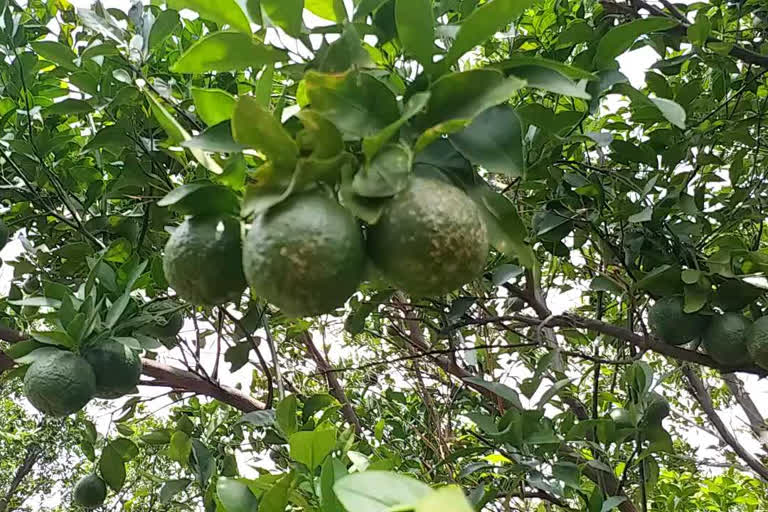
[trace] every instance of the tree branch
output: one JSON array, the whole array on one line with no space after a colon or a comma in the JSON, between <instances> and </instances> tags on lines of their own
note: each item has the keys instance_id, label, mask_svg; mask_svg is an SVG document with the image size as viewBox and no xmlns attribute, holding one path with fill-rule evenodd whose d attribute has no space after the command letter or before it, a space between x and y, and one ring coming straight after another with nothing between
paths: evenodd
<instances>
[{"instance_id":1,"label":"tree branch","mask_svg":"<svg viewBox=\"0 0 768 512\"><path fill-rule=\"evenodd\" d=\"M347 421L354 427L355 431L358 435L363 435L363 430L360 422L345 393L343 388L333 372L331 367L324 357L317 348L314 343L311 336L308 332L303 332L300 337L301 341L305 344L308 352L317 365L319 370L324 373L327 379L331 394L339 401L342 406L342 413Z\"/></svg>"},{"instance_id":2,"label":"tree branch","mask_svg":"<svg viewBox=\"0 0 768 512\"><path fill-rule=\"evenodd\" d=\"M155 380L143 383L145 385L169 387L175 390L194 393L211 397L245 412L265 409L265 404L246 394L236 389L207 380L192 372L172 367L151 359L142 358L143 374ZM4 328L0 330L0 340L15 343L27 339L24 334L12 329ZM0 350L0 374L14 367L16 362Z\"/></svg>"},{"instance_id":3,"label":"tree branch","mask_svg":"<svg viewBox=\"0 0 768 512\"><path fill-rule=\"evenodd\" d=\"M739 377L732 373L730 374L724 374L722 377L730 391L745 413L749 422L750 426L758 441L766 448L768 448L768 425L749 394L746 390L743 383Z\"/></svg>"},{"instance_id":4,"label":"tree branch","mask_svg":"<svg viewBox=\"0 0 768 512\"><path fill-rule=\"evenodd\" d=\"M708 418L718 432L720 436L749 467L766 482L768 482L768 468L765 466L743 447L724 423L714 408L711 398L705 387L704 383L696 371L688 365L683 364L681 369L689 384L689 390L693 396L701 406Z\"/></svg>"}]
</instances>

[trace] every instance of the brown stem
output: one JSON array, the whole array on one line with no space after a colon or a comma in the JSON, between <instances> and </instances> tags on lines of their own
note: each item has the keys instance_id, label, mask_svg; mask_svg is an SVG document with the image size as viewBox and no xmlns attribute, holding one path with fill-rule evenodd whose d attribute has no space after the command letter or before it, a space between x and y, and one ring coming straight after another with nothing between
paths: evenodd
<instances>
[{"instance_id":1,"label":"brown stem","mask_svg":"<svg viewBox=\"0 0 768 512\"><path fill-rule=\"evenodd\" d=\"M768 426L759 410L744 386L744 384L737 375L730 373L722 376L731 393L739 404L746 415L752 430L756 438L764 447L768 447Z\"/></svg>"},{"instance_id":2,"label":"brown stem","mask_svg":"<svg viewBox=\"0 0 768 512\"><path fill-rule=\"evenodd\" d=\"M308 352L318 367L320 371L325 373L331 393L339 402L342 406L342 413L347 421L354 427L356 434L363 435L363 430L359 420L335 374L331 371L331 367L327 361L315 345L309 332L304 332L300 337L306 347Z\"/></svg>"}]
</instances>

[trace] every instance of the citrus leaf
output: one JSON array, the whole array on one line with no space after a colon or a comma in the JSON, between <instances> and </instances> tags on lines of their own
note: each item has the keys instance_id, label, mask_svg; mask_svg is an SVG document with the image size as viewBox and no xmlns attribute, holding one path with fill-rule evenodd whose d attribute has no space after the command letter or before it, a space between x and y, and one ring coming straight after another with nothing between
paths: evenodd
<instances>
[{"instance_id":1,"label":"citrus leaf","mask_svg":"<svg viewBox=\"0 0 768 512\"><path fill-rule=\"evenodd\" d=\"M151 50L164 42L180 23L180 18L178 12L169 8L168 10L162 11L157 17L150 31L148 43L148 48Z\"/></svg>"},{"instance_id":2,"label":"citrus leaf","mask_svg":"<svg viewBox=\"0 0 768 512\"><path fill-rule=\"evenodd\" d=\"M586 83L580 85L574 82L564 75L559 72L546 67L534 66L521 66L514 69L512 72L516 77L526 80L527 87L536 88L568 96L584 99L590 99L591 95L585 91Z\"/></svg>"},{"instance_id":3,"label":"citrus leaf","mask_svg":"<svg viewBox=\"0 0 768 512\"><path fill-rule=\"evenodd\" d=\"M492 67L504 70L513 70L512 73L515 74L515 69L522 67L528 67L533 66L552 70L572 79L577 79L598 80L598 76L591 72L583 70L577 67L538 56L534 56L516 55L500 62L492 64Z\"/></svg>"},{"instance_id":4,"label":"citrus leaf","mask_svg":"<svg viewBox=\"0 0 768 512\"><path fill-rule=\"evenodd\" d=\"M240 152L247 147L242 144L235 142L232 133L230 121L224 121L214 126L211 126L202 133L179 144L184 147L192 149L197 149L208 152L229 153L235 153ZM223 176L224 172L219 177Z\"/></svg>"},{"instance_id":5,"label":"citrus leaf","mask_svg":"<svg viewBox=\"0 0 768 512\"><path fill-rule=\"evenodd\" d=\"M386 512L397 506L414 505L433 491L426 485L412 478L394 473L383 471L363 471L365 472L354 473L340 478L333 487L335 493L342 505L348 510L371 512Z\"/></svg>"},{"instance_id":6,"label":"citrus leaf","mask_svg":"<svg viewBox=\"0 0 768 512\"><path fill-rule=\"evenodd\" d=\"M46 40L44 41L36 41L29 43L33 50L40 56L58 65L71 71L78 70L74 63L76 56L70 48L59 41Z\"/></svg>"},{"instance_id":7,"label":"citrus leaf","mask_svg":"<svg viewBox=\"0 0 768 512\"><path fill-rule=\"evenodd\" d=\"M472 512L475 510L468 501L460 487L456 485L449 485L441 488L429 494L416 504L414 508L414 512L431 512L435 511L448 512Z\"/></svg>"},{"instance_id":8,"label":"citrus leaf","mask_svg":"<svg viewBox=\"0 0 768 512\"><path fill-rule=\"evenodd\" d=\"M400 115L395 96L385 84L368 74L354 71L343 74L326 74L310 71L305 76L306 89L313 108L334 123L342 132L359 137L364 137L374 135L399 119Z\"/></svg>"},{"instance_id":9,"label":"citrus leaf","mask_svg":"<svg viewBox=\"0 0 768 512\"><path fill-rule=\"evenodd\" d=\"M211 34L194 43L176 62L172 67L172 72L185 73L205 73L213 71L234 71L249 68L259 68L267 64L278 62L287 58L285 53L255 41L251 36L238 32L225 31Z\"/></svg>"},{"instance_id":10,"label":"citrus leaf","mask_svg":"<svg viewBox=\"0 0 768 512\"><path fill-rule=\"evenodd\" d=\"M493 69L476 69L468 71L450 74L442 77L433 84L425 118L421 123L429 127L452 119L472 119L487 109L508 100L514 92L525 86L525 81L512 77L505 77L500 71Z\"/></svg>"},{"instance_id":11,"label":"citrus leaf","mask_svg":"<svg viewBox=\"0 0 768 512\"><path fill-rule=\"evenodd\" d=\"M647 17L617 26L608 31L601 39L598 45L595 57L595 63L601 68L605 68L612 64L615 58L629 49L636 39L645 34L658 31L669 29L679 24L676 20L664 17Z\"/></svg>"},{"instance_id":12,"label":"citrus leaf","mask_svg":"<svg viewBox=\"0 0 768 512\"><path fill-rule=\"evenodd\" d=\"M372 198L391 197L405 189L408 184L412 165L412 152L406 147L399 144L392 144L387 146L366 166L355 175L352 185L354 192L361 196Z\"/></svg>"},{"instance_id":13,"label":"citrus leaf","mask_svg":"<svg viewBox=\"0 0 768 512\"><path fill-rule=\"evenodd\" d=\"M110 488L116 492L120 491L125 481L126 474L124 461L120 453L108 444L103 450L99 462L99 469L103 479Z\"/></svg>"},{"instance_id":14,"label":"citrus leaf","mask_svg":"<svg viewBox=\"0 0 768 512\"><path fill-rule=\"evenodd\" d=\"M297 410L297 401L295 395L289 395L279 402L275 412L277 425L286 437L298 431Z\"/></svg>"},{"instance_id":15,"label":"citrus leaf","mask_svg":"<svg viewBox=\"0 0 768 512\"><path fill-rule=\"evenodd\" d=\"M402 115L399 119L388 126L375 135L367 137L363 140L363 150L367 159L371 160L378 152L399 130L406 122L421 112L426 106L430 96L430 92L422 92L415 94L410 98L405 107Z\"/></svg>"},{"instance_id":16,"label":"citrus leaf","mask_svg":"<svg viewBox=\"0 0 768 512\"><path fill-rule=\"evenodd\" d=\"M180 479L176 480L169 480L164 483L159 492L159 499L161 504L166 504L170 503L174 496L188 487L192 480L188 479Z\"/></svg>"},{"instance_id":17,"label":"citrus leaf","mask_svg":"<svg viewBox=\"0 0 768 512\"><path fill-rule=\"evenodd\" d=\"M246 484L238 480L224 477L220 477L217 481L216 486L216 493L220 502L226 512L255 512L258 508L258 500Z\"/></svg>"},{"instance_id":18,"label":"citrus leaf","mask_svg":"<svg viewBox=\"0 0 768 512\"><path fill-rule=\"evenodd\" d=\"M450 135L450 141L462 155L475 164L481 166L489 171L516 177L522 176L524 172L525 162L523 151L522 127L518 117L512 108L508 104L490 108L476 117L469 126L460 132Z\"/></svg>"},{"instance_id":19,"label":"citrus leaf","mask_svg":"<svg viewBox=\"0 0 768 512\"><path fill-rule=\"evenodd\" d=\"M284 512L289 500L290 489L293 482L293 474L286 474L261 496L259 503L258 512Z\"/></svg>"},{"instance_id":20,"label":"citrus leaf","mask_svg":"<svg viewBox=\"0 0 768 512\"><path fill-rule=\"evenodd\" d=\"M443 62L446 69L454 64L467 52L477 45L482 43L502 29L523 12L528 7L533 4L535 0L494 0L486 3L472 12L467 19L463 21L454 41Z\"/></svg>"},{"instance_id":21,"label":"citrus leaf","mask_svg":"<svg viewBox=\"0 0 768 512\"><path fill-rule=\"evenodd\" d=\"M297 36L301 33L302 25L302 13L304 6L304 0L261 0L261 7L269 19L277 26L281 28L290 35Z\"/></svg>"},{"instance_id":22,"label":"citrus leaf","mask_svg":"<svg viewBox=\"0 0 768 512\"><path fill-rule=\"evenodd\" d=\"M30 336L37 341L49 345L61 346L64 347L71 348L75 346L75 341L66 332L54 331L41 332L37 331L30 332Z\"/></svg>"},{"instance_id":23,"label":"citrus leaf","mask_svg":"<svg viewBox=\"0 0 768 512\"><path fill-rule=\"evenodd\" d=\"M237 214L239 207L239 201L237 195L230 189L220 185L209 183L185 184L172 190L157 203L159 207L168 207L182 214L196 215L213 214Z\"/></svg>"},{"instance_id":24,"label":"citrus leaf","mask_svg":"<svg viewBox=\"0 0 768 512\"><path fill-rule=\"evenodd\" d=\"M671 100L663 98L649 98L653 103L670 123L681 129L685 129L686 125L686 112L679 104Z\"/></svg>"},{"instance_id":25,"label":"citrus leaf","mask_svg":"<svg viewBox=\"0 0 768 512\"><path fill-rule=\"evenodd\" d=\"M347 14L346 9L342 0L305 0L305 8L317 16L328 20L340 22L347 20Z\"/></svg>"},{"instance_id":26,"label":"citrus leaf","mask_svg":"<svg viewBox=\"0 0 768 512\"><path fill-rule=\"evenodd\" d=\"M238 142L246 145L263 153L277 168L291 170L296 166L299 151L297 144L274 116L260 105L257 99L251 96L241 96L236 103L232 119L232 127L234 139Z\"/></svg>"},{"instance_id":27,"label":"citrus leaf","mask_svg":"<svg viewBox=\"0 0 768 512\"><path fill-rule=\"evenodd\" d=\"M248 19L238 3L234 0L217 0L214 3L209 0L167 0L168 7L177 11L186 8L191 9L199 14L201 18L207 19L215 22L221 25L228 25L234 29L247 34L251 34L251 28Z\"/></svg>"},{"instance_id":28,"label":"citrus leaf","mask_svg":"<svg viewBox=\"0 0 768 512\"><path fill-rule=\"evenodd\" d=\"M434 42L435 38L434 19L431 0L395 0L395 18L398 36L406 53L412 55L428 70L432 67L432 57L435 47Z\"/></svg>"},{"instance_id":29,"label":"citrus leaf","mask_svg":"<svg viewBox=\"0 0 768 512\"><path fill-rule=\"evenodd\" d=\"M511 403L516 409L522 409L522 405L519 398L517 391L502 383L486 381L480 377L470 377L464 379L465 382L484 388L488 390Z\"/></svg>"},{"instance_id":30,"label":"citrus leaf","mask_svg":"<svg viewBox=\"0 0 768 512\"><path fill-rule=\"evenodd\" d=\"M347 474L347 470L344 464L335 457L328 457L322 465L320 477L321 503L321 508L322 512L345 512L333 489L334 484Z\"/></svg>"},{"instance_id":31,"label":"citrus leaf","mask_svg":"<svg viewBox=\"0 0 768 512\"><path fill-rule=\"evenodd\" d=\"M332 452L336 442L336 430L315 430L313 431L301 431L290 435L289 439L290 457L295 461L303 464L312 471L321 465L326 456Z\"/></svg>"},{"instance_id":32,"label":"citrus leaf","mask_svg":"<svg viewBox=\"0 0 768 512\"><path fill-rule=\"evenodd\" d=\"M169 137L171 144L185 141L191 138L189 134L165 108L151 91L145 91L150 101L152 111L159 124L163 127ZM201 150L193 148L190 151L199 163L212 172L219 174L223 173L221 167L211 158Z\"/></svg>"},{"instance_id":33,"label":"citrus leaf","mask_svg":"<svg viewBox=\"0 0 768 512\"><path fill-rule=\"evenodd\" d=\"M210 89L206 88L192 87L190 90L197 114L207 125L212 126L220 123L231 118L235 104L235 98L227 92L220 89Z\"/></svg>"}]
</instances>

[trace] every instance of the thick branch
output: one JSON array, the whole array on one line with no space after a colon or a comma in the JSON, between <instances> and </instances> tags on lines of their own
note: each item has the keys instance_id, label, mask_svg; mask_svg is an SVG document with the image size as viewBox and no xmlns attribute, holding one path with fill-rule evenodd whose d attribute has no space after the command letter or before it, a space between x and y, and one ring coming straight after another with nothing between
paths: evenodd
<instances>
[{"instance_id":1,"label":"thick branch","mask_svg":"<svg viewBox=\"0 0 768 512\"><path fill-rule=\"evenodd\" d=\"M747 416L750 426L755 436L761 443L764 447L768 447L768 426L759 410L744 386L743 382L734 374L724 374L722 377L732 394Z\"/></svg>"},{"instance_id":2,"label":"thick branch","mask_svg":"<svg viewBox=\"0 0 768 512\"><path fill-rule=\"evenodd\" d=\"M723 422L715 410L710 396L705 387L703 382L700 377L694 369L688 365L682 365L682 370L689 384L691 393L703 409L709 420L717 430L720 436L749 467L765 481L768 482L768 469L748 451L745 449Z\"/></svg>"},{"instance_id":3,"label":"thick branch","mask_svg":"<svg viewBox=\"0 0 768 512\"><path fill-rule=\"evenodd\" d=\"M142 358L143 374L154 379L145 385L169 387L182 392L190 392L211 397L245 412L264 409L265 405L252 397L236 389L207 380L192 372L172 367L150 359ZM3 327L0 331L0 340L15 343L26 339L23 333ZM0 350L0 374L14 367L16 363Z\"/></svg>"},{"instance_id":4,"label":"thick branch","mask_svg":"<svg viewBox=\"0 0 768 512\"><path fill-rule=\"evenodd\" d=\"M317 348L314 343L310 334L306 332L302 334L301 338L306 347L308 352L317 365L320 372L325 373L331 393L342 405L342 413L347 421L354 427L357 434L362 436L363 430L358 417L351 405L341 385L329 364Z\"/></svg>"},{"instance_id":5,"label":"thick branch","mask_svg":"<svg viewBox=\"0 0 768 512\"><path fill-rule=\"evenodd\" d=\"M153 360L142 358L143 374L153 378L153 381L142 383L146 385L168 387L181 391L190 392L211 397L245 412L265 409L265 404L246 394L236 389L206 380L191 372L166 365Z\"/></svg>"},{"instance_id":6,"label":"thick branch","mask_svg":"<svg viewBox=\"0 0 768 512\"><path fill-rule=\"evenodd\" d=\"M672 358L681 361L689 362L719 370L724 373L737 372L749 373L761 376L767 376L768 372L764 369L752 364L739 367L728 366L717 362L705 354L664 343L654 337L641 335L622 327L600 321L571 314L565 314L547 318L546 327L573 328L580 328L604 334L629 343L645 351L649 350ZM509 322L515 322L537 328L543 324L541 319L524 315L510 315L506 316L468 320L452 325L451 328L458 328L466 325L501 324Z\"/></svg>"},{"instance_id":7,"label":"thick branch","mask_svg":"<svg viewBox=\"0 0 768 512\"><path fill-rule=\"evenodd\" d=\"M18 467L10 486L4 498L0 499L0 512L5 512L22 482L31 471L41 454L41 449L38 445L32 444L27 448L27 452L24 460L20 466Z\"/></svg>"}]
</instances>

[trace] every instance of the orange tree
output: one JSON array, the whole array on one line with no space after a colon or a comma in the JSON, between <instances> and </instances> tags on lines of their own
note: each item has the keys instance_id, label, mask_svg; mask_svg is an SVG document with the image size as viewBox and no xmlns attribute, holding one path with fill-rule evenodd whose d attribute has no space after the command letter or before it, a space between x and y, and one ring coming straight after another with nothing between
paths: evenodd
<instances>
[{"instance_id":1,"label":"orange tree","mask_svg":"<svg viewBox=\"0 0 768 512\"><path fill-rule=\"evenodd\" d=\"M667 1L517 0L173 0L113 8L76 9L66 0L0 1L0 164L3 240L9 239L13 280L2 306L0 367L6 398L52 417L73 414L88 404L116 409L108 432L84 436L79 446L90 473L72 492L77 505L108 504L128 510L416 510L666 510L710 504L728 510L763 510L767 469L761 454L767 426L747 387L768 372L768 328L765 324L765 130L768 12L761 1L677 3ZM639 87L620 72L617 57L641 47L659 56ZM151 413L151 386L168 389L177 405L169 420ZM700 431L725 447L712 459L701 455ZM742 412L749 429L735 431L722 412ZM674 502L676 489L724 492ZM234 385L229 373L249 368L250 386ZM265 461L258 473L244 470L253 461ZM24 464L23 452L3 457Z\"/></svg>"}]
</instances>

